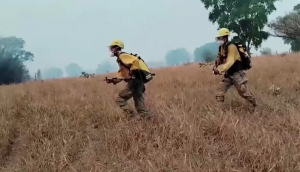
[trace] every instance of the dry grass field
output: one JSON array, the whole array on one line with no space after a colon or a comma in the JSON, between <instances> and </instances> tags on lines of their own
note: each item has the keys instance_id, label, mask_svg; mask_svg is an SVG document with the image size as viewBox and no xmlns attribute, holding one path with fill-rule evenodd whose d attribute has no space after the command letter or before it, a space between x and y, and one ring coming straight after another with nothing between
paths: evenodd
<instances>
[{"instance_id":1,"label":"dry grass field","mask_svg":"<svg viewBox=\"0 0 300 172\"><path fill-rule=\"evenodd\" d=\"M0 87L0 172L59 172L64 171L93 172L97 171L114 172L124 171L129 172L142 171L161 172L175 172L198 171L212 172L241 171L284 172L300 171L300 54L292 54L284 57L263 57L254 59L254 68L248 71L249 89L256 96L259 106L256 112L251 114L248 109L249 104L239 97L234 87L228 92L225 103L228 107L224 113L216 107L214 93L222 77L213 75L210 67L200 68L196 65L159 69L153 70L156 74L155 79L146 86L146 101L154 116L151 121L128 120L114 101L119 90L124 86L124 82L116 86L106 84L103 80L105 76L97 76L93 78L76 78L30 83ZM273 85L280 88L280 92L276 93L269 89Z\"/></svg>"}]
</instances>

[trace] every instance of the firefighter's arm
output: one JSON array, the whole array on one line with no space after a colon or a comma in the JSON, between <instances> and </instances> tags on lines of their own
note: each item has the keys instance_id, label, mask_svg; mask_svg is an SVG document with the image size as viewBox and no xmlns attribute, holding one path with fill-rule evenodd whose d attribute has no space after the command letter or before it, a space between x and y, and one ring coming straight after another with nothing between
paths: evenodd
<instances>
[{"instance_id":1,"label":"firefighter's arm","mask_svg":"<svg viewBox=\"0 0 300 172\"><path fill-rule=\"evenodd\" d=\"M132 65L137 58L136 57L129 54L120 54L119 59L120 57L120 59L125 65L130 66Z\"/></svg>"},{"instance_id":2,"label":"firefighter's arm","mask_svg":"<svg viewBox=\"0 0 300 172\"><path fill-rule=\"evenodd\" d=\"M131 68L130 66L130 71L137 70L140 68L139 65L139 59L135 59L132 63Z\"/></svg>"},{"instance_id":3,"label":"firefighter's arm","mask_svg":"<svg viewBox=\"0 0 300 172\"><path fill-rule=\"evenodd\" d=\"M133 72L136 70L140 69L139 59L135 59L132 63L132 64L129 70L129 78L133 76Z\"/></svg>"},{"instance_id":4,"label":"firefighter's arm","mask_svg":"<svg viewBox=\"0 0 300 172\"><path fill-rule=\"evenodd\" d=\"M136 70L138 65L138 60L135 56L128 54L121 54L119 57L120 59L125 65L130 67L129 72L128 70L129 74L129 75L124 76L127 78L130 78L132 74L132 70Z\"/></svg>"},{"instance_id":5,"label":"firefighter's arm","mask_svg":"<svg viewBox=\"0 0 300 172\"><path fill-rule=\"evenodd\" d=\"M222 59L223 55L222 57L220 50L221 51L220 47L215 61L216 62L214 62L216 67L217 67L222 64Z\"/></svg>"},{"instance_id":6,"label":"firefighter's arm","mask_svg":"<svg viewBox=\"0 0 300 172\"><path fill-rule=\"evenodd\" d=\"M236 51L238 51L235 45L229 45L228 50L228 54L226 59L226 63L220 67L219 72L222 74L228 70L234 63L236 59L236 56L238 52Z\"/></svg>"}]
</instances>

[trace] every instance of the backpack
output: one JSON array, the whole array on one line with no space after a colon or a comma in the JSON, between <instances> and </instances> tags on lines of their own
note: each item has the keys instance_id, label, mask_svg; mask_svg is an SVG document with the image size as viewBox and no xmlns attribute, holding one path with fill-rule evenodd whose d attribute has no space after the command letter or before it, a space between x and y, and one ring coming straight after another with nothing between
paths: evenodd
<instances>
[{"instance_id":1,"label":"backpack","mask_svg":"<svg viewBox=\"0 0 300 172\"><path fill-rule=\"evenodd\" d=\"M138 58L138 60L142 61L142 66L138 66L141 68L139 70L135 70L133 71L133 75L137 78L141 79L143 83L147 83L153 79L154 74L151 73L150 70L145 62L141 57L136 54L128 53L126 53L127 54L134 56ZM124 64L118 56L117 61L117 62L121 64L123 66L128 69L131 69L125 65ZM125 52L123 52L121 53L119 54L125 54L125 53Z\"/></svg>"},{"instance_id":2,"label":"backpack","mask_svg":"<svg viewBox=\"0 0 300 172\"><path fill-rule=\"evenodd\" d=\"M228 42L225 46L224 48L226 52L226 56L227 54L228 46L232 44L233 44L237 47L239 54L241 58L242 64L245 70L248 70L252 68L251 56L246 53L246 51L247 53L246 48L242 43L238 42ZM240 51L240 47L241 48L245 51L244 52Z\"/></svg>"}]
</instances>

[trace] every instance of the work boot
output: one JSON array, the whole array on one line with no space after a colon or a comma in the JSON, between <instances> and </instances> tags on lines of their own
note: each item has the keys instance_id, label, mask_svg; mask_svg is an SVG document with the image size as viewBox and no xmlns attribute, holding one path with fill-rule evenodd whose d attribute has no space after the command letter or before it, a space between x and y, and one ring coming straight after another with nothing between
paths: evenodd
<instances>
[{"instance_id":1,"label":"work boot","mask_svg":"<svg viewBox=\"0 0 300 172\"><path fill-rule=\"evenodd\" d=\"M147 120L149 120L153 117L148 113L140 113L139 116L144 119Z\"/></svg>"},{"instance_id":2,"label":"work boot","mask_svg":"<svg viewBox=\"0 0 300 172\"><path fill-rule=\"evenodd\" d=\"M127 118L132 119L130 118L134 118L138 116L138 113L134 111L129 111L131 112L128 112L125 114Z\"/></svg>"}]
</instances>

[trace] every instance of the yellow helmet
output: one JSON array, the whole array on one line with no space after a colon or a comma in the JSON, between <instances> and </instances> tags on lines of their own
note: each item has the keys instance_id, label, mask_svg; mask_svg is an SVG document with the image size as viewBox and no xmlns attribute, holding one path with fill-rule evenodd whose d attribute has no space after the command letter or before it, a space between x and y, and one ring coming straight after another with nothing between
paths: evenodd
<instances>
[{"instance_id":1,"label":"yellow helmet","mask_svg":"<svg viewBox=\"0 0 300 172\"><path fill-rule=\"evenodd\" d=\"M109 46L107 47L116 46L117 46L121 48L122 49L124 49L124 44L122 40L113 40Z\"/></svg>"},{"instance_id":2,"label":"yellow helmet","mask_svg":"<svg viewBox=\"0 0 300 172\"><path fill-rule=\"evenodd\" d=\"M229 30L226 28L223 28L219 29L219 30L216 37L219 38L217 37L229 36L230 34Z\"/></svg>"}]
</instances>

